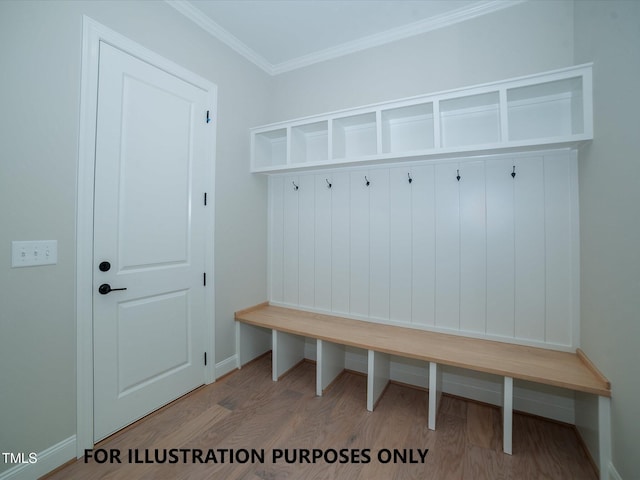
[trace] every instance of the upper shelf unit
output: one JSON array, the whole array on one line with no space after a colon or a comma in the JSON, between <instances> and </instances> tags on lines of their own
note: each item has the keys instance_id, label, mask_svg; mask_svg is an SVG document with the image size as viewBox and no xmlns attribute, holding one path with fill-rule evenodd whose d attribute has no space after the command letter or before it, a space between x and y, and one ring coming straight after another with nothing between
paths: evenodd
<instances>
[{"instance_id":1,"label":"upper shelf unit","mask_svg":"<svg viewBox=\"0 0 640 480\"><path fill-rule=\"evenodd\" d=\"M251 129L251 172L273 173L338 165L391 161L398 159L456 156L505 149L526 149L554 145L572 145L593 138L592 65L587 64L554 71L461 89L410 98L268 125Z\"/></svg>"}]
</instances>

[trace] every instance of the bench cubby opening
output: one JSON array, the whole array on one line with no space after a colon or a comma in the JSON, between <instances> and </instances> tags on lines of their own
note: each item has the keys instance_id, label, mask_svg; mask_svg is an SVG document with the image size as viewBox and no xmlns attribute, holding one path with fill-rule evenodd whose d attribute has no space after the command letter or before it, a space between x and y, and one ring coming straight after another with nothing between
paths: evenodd
<instances>
[{"instance_id":1,"label":"bench cubby opening","mask_svg":"<svg viewBox=\"0 0 640 480\"><path fill-rule=\"evenodd\" d=\"M367 350L367 409L372 411L390 380L392 355L429 362L428 428L435 429L438 405L443 391L442 366L449 366L496 375L502 378L503 450L507 455L512 453L512 421L515 379L544 384L598 396L600 430L599 435L601 458L610 458L610 407L611 385L580 349L573 353L479 339L364 321L263 304L237 313L234 318L240 323L272 330L274 369L273 379L277 380L280 375L304 359L306 338L316 338L318 351L317 374L317 390L321 393L340 373L347 346ZM257 330L246 329L238 332L251 335ZM239 345L252 345L256 342L244 340Z\"/></svg>"}]
</instances>

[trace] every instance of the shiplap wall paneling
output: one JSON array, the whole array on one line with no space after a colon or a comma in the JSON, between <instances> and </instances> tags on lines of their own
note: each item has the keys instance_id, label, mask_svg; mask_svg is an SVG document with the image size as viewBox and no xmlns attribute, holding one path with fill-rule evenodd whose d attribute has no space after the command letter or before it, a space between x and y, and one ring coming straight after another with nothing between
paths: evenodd
<instances>
[{"instance_id":1,"label":"shiplap wall paneling","mask_svg":"<svg viewBox=\"0 0 640 480\"><path fill-rule=\"evenodd\" d=\"M341 314L348 314L350 310L350 263L349 259L350 251L350 211L349 207L350 199L350 179L348 173L344 172L332 174L331 199L331 261L332 275L331 280L332 302L331 310L335 313Z\"/></svg>"},{"instance_id":2,"label":"shiplap wall paneling","mask_svg":"<svg viewBox=\"0 0 640 480\"><path fill-rule=\"evenodd\" d=\"M390 317L389 303L390 299L390 251L389 247L390 237L389 169L373 169L369 171L370 177L370 284L370 318L387 321Z\"/></svg>"},{"instance_id":3,"label":"shiplap wall paneling","mask_svg":"<svg viewBox=\"0 0 640 480\"><path fill-rule=\"evenodd\" d=\"M530 157L522 159L516 159L514 163L516 175L513 179L514 183L515 266L515 338L544 341L545 291L545 218L543 157Z\"/></svg>"},{"instance_id":4,"label":"shiplap wall paneling","mask_svg":"<svg viewBox=\"0 0 640 480\"><path fill-rule=\"evenodd\" d=\"M412 236L411 255L412 277L412 323L433 326L435 322L435 174L433 165L413 167L407 175L406 182L410 185L411 195L411 212Z\"/></svg>"},{"instance_id":5,"label":"shiplap wall paneling","mask_svg":"<svg viewBox=\"0 0 640 480\"><path fill-rule=\"evenodd\" d=\"M382 321L468 332L487 336L574 347L577 340L576 325L577 231L576 154L568 151L417 165L385 166L270 177L270 300L274 302Z\"/></svg>"},{"instance_id":6,"label":"shiplap wall paneling","mask_svg":"<svg viewBox=\"0 0 640 480\"><path fill-rule=\"evenodd\" d=\"M569 320L573 317L572 306L572 257L575 253L572 248L574 233L572 229L572 189L571 178L577 178L577 159L574 153L546 155L544 159L545 191L545 217L546 293L546 309L545 342L569 346L572 342L572 326Z\"/></svg>"},{"instance_id":7,"label":"shiplap wall paneling","mask_svg":"<svg viewBox=\"0 0 640 480\"><path fill-rule=\"evenodd\" d=\"M506 337L514 337L515 296L514 284L515 272L514 217L514 180L510 175L513 165L513 159L499 159L486 162L486 208L487 250L487 281L486 334Z\"/></svg>"},{"instance_id":8,"label":"shiplap wall paneling","mask_svg":"<svg viewBox=\"0 0 640 480\"><path fill-rule=\"evenodd\" d=\"M485 161L476 161L461 164L460 197L460 327L463 331L485 333L486 329L486 198Z\"/></svg>"},{"instance_id":9,"label":"shiplap wall paneling","mask_svg":"<svg viewBox=\"0 0 640 480\"><path fill-rule=\"evenodd\" d=\"M299 219L298 218L299 238L299 304L304 305L311 306L315 305L315 239L316 235L315 228L315 178L311 175L301 175L298 180L297 186ZM295 189L294 185L290 185L291 189Z\"/></svg>"},{"instance_id":10,"label":"shiplap wall paneling","mask_svg":"<svg viewBox=\"0 0 640 480\"><path fill-rule=\"evenodd\" d=\"M436 243L435 252L436 256L435 267L436 282L435 287L435 324L439 327L458 330L460 326L460 232L459 187L460 183L457 179L458 174L462 177L463 173L457 163L447 163L435 165L435 227Z\"/></svg>"},{"instance_id":11,"label":"shiplap wall paneling","mask_svg":"<svg viewBox=\"0 0 640 480\"><path fill-rule=\"evenodd\" d=\"M331 197L332 191L327 182L331 183L330 174L319 174L314 177L315 181L315 300L315 308L327 311L331 311L332 299L331 300L332 287L331 282L332 278L331 265L332 267L331 252L331 227L332 223L331 218Z\"/></svg>"},{"instance_id":12,"label":"shiplap wall paneling","mask_svg":"<svg viewBox=\"0 0 640 480\"><path fill-rule=\"evenodd\" d=\"M351 192L350 205L351 228L350 233L350 292L351 298L350 304L351 314L365 317L369 316L370 280L370 187L366 185L365 176L368 180L370 176L368 170L350 171L350 188Z\"/></svg>"},{"instance_id":13,"label":"shiplap wall paneling","mask_svg":"<svg viewBox=\"0 0 640 480\"><path fill-rule=\"evenodd\" d=\"M294 186L299 184L299 178L296 176L288 176L284 178L283 193L283 246L284 250L283 261L283 273L284 277L283 288L283 302L295 305L299 303L299 210L299 189L295 189Z\"/></svg>"},{"instance_id":14,"label":"shiplap wall paneling","mask_svg":"<svg viewBox=\"0 0 640 480\"><path fill-rule=\"evenodd\" d=\"M283 229L284 223L283 217L284 213L284 177L269 177L270 219L269 232L270 254L269 270L270 282L270 301L283 302L284 298L283 291L284 274L283 270L284 242L284 233Z\"/></svg>"},{"instance_id":15,"label":"shiplap wall paneling","mask_svg":"<svg viewBox=\"0 0 640 480\"><path fill-rule=\"evenodd\" d=\"M412 205L411 185L408 181L408 169L404 168L390 168L389 177L390 243L389 247L390 255L390 306L390 318L394 321L408 323L412 321Z\"/></svg>"}]
</instances>

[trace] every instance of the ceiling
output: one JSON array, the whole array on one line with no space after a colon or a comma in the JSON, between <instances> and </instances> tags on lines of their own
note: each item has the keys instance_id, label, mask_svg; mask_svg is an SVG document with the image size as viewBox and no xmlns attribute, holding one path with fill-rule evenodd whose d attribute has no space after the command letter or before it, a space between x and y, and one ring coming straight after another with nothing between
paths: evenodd
<instances>
[{"instance_id":1,"label":"ceiling","mask_svg":"<svg viewBox=\"0 0 640 480\"><path fill-rule=\"evenodd\" d=\"M172 6L208 32L231 47L267 72L273 75L375 46L398 40L463 21L520 3L525 0L284 0L165 0Z\"/></svg>"}]
</instances>

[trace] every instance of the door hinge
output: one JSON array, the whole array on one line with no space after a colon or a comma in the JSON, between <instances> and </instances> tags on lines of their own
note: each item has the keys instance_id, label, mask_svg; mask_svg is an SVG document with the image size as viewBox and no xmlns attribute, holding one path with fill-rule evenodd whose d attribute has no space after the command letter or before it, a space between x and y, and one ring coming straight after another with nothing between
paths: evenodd
<instances>
[{"instance_id":1,"label":"door hinge","mask_svg":"<svg viewBox=\"0 0 640 480\"><path fill-rule=\"evenodd\" d=\"M204 364L206 367L207 363L207 352L204 352Z\"/></svg>"},{"instance_id":2,"label":"door hinge","mask_svg":"<svg viewBox=\"0 0 640 480\"><path fill-rule=\"evenodd\" d=\"M206 272L204 272L203 275L203 286L206 286Z\"/></svg>"},{"instance_id":3,"label":"door hinge","mask_svg":"<svg viewBox=\"0 0 640 480\"><path fill-rule=\"evenodd\" d=\"M206 122L207 124L211 122L210 112L208 109L206 112Z\"/></svg>"},{"instance_id":4,"label":"door hinge","mask_svg":"<svg viewBox=\"0 0 640 480\"><path fill-rule=\"evenodd\" d=\"M207 206L207 192L204 192L204 206Z\"/></svg>"}]
</instances>

